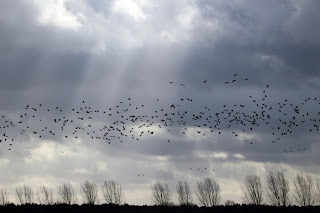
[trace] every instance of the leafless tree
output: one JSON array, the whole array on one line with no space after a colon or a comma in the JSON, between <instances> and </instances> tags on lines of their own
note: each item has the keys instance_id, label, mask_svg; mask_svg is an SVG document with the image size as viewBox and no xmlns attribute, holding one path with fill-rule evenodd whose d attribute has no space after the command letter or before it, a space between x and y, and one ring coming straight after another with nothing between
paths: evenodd
<instances>
[{"instance_id":1,"label":"leafless tree","mask_svg":"<svg viewBox=\"0 0 320 213\"><path fill-rule=\"evenodd\" d=\"M24 186L17 186L16 191L16 193L17 199L20 205L28 204L32 204L34 201L34 193L32 189L28 186L26 185L22 185Z\"/></svg>"},{"instance_id":2,"label":"leafless tree","mask_svg":"<svg viewBox=\"0 0 320 213\"><path fill-rule=\"evenodd\" d=\"M314 204L315 202L315 191L313 187L313 181L311 177L312 176L306 175L306 176L301 173L299 173L296 176L295 180L294 178L294 190L295 192L294 199L298 205L303 206L309 206Z\"/></svg>"},{"instance_id":3,"label":"leafless tree","mask_svg":"<svg viewBox=\"0 0 320 213\"><path fill-rule=\"evenodd\" d=\"M151 186L152 194L152 198L155 205L162 206L170 206L171 204L171 193L167 184L165 183L156 182Z\"/></svg>"},{"instance_id":4,"label":"leafless tree","mask_svg":"<svg viewBox=\"0 0 320 213\"><path fill-rule=\"evenodd\" d=\"M57 190L58 198L58 203L67 204L71 205L76 203L77 202L77 198L75 194L74 190L71 184L70 183L67 183L60 185Z\"/></svg>"},{"instance_id":5,"label":"leafless tree","mask_svg":"<svg viewBox=\"0 0 320 213\"><path fill-rule=\"evenodd\" d=\"M98 195L97 188L96 184L91 182L87 180L82 183L81 184L81 190L84 202L84 203L89 204L95 204L95 203L97 200Z\"/></svg>"},{"instance_id":6,"label":"leafless tree","mask_svg":"<svg viewBox=\"0 0 320 213\"><path fill-rule=\"evenodd\" d=\"M40 188L39 196L39 200L41 204L48 205L53 205L54 203L53 197L53 193L52 189L49 188L43 185Z\"/></svg>"},{"instance_id":7,"label":"leafless tree","mask_svg":"<svg viewBox=\"0 0 320 213\"><path fill-rule=\"evenodd\" d=\"M192 200L191 193L188 183L185 181L179 181L177 185L176 186L177 193L178 195L178 199L179 205L190 205L192 204Z\"/></svg>"},{"instance_id":8,"label":"leafless tree","mask_svg":"<svg viewBox=\"0 0 320 213\"><path fill-rule=\"evenodd\" d=\"M6 189L2 188L0 188L0 205L5 205L9 204L9 198L8 200L9 195Z\"/></svg>"},{"instance_id":9,"label":"leafless tree","mask_svg":"<svg viewBox=\"0 0 320 213\"><path fill-rule=\"evenodd\" d=\"M245 177L244 184L242 187L243 192L244 194L244 198L243 196L244 203L257 205L261 205L263 200L263 193L262 184L259 176L255 175L248 175Z\"/></svg>"},{"instance_id":10,"label":"leafless tree","mask_svg":"<svg viewBox=\"0 0 320 213\"><path fill-rule=\"evenodd\" d=\"M289 193L290 188L289 187L289 181L287 180L282 172L278 172L276 173L270 172L267 177L267 188L266 186L267 197L271 205L279 206L284 205L282 206L287 206L290 204Z\"/></svg>"},{"instance_id":11,"label":"leafless tree","mask_svg":"<svg viewBox=\"0 0 320 213\"><path fill-rule=\"evenodd\" d=\"M25 202L23 194L23 188L21 186L17 186L16 191L16 195L18 203L21 205L25 204Z\"/></svg>"},{"instance_id":12,"label":"leafless tree","mask_svg":"<svg viewBox=\"0 0 320 213\"><path fill-rule=\"evenodd\" d=\"M120 205L123 203L124 199L124 195L123 193L121 184L118 183L112 180L107 180L109 181L104 181L101 188L102 188L103 196L107 204L116 204Z\"/></svg>"},{"instance_id":13,"label":"leafless tree","mask_svg":"<svg viewBox=\"0 0 320 213\"><path fill-rule=\"evenodd\" d=\"M320 179L317 178L316 181L316 194L315 198L317 203L318 203L319 206L320 204Z\"/></svg>"},{"instance_id":14,"label":"leafless tree","mask_svg":"<svg viewBox=\"0 0 320 213\"><path fill-rule=\"evenodd\" d=\"M214 205L219 205L221 199L220 194L220 187L217 181L214 180L209 178L206 178L202 181L198 181L196 186L196 190L195 192L198 199L200 203L201 204L207 207L216 206Z\"/></svg>"}]
</instances>

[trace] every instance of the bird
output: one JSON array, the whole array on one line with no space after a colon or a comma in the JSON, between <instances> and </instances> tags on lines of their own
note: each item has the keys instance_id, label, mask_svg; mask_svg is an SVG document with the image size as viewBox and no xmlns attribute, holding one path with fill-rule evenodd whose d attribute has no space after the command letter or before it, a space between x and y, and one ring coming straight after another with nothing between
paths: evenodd
<instances>
[{"instance_id":1,"label":"bird","mask_svg":"<svg viewBox=\"0 0 320 213\"><path fill-rule=\"evenodd\" d=\"M318 126L314 123L320 120L312 117L312 113L303 111L303 105L307 107L310 102L318 100L315 98L305 97L300 104L295 105L286 98L277 105L268 102L269 95L267 90L261 90L261 98L257 95L248 94L250 98L248 104L239 103L227 105L221 102L222 110L217 109L214 113L214 107L204 106L204 110L183 110L187 103L198 107L198 102L192 102L192 96L186 97L177 97L178 104L174 101L166 106L158 107L153 113L149 113L147 105L130 103L131 97L123 99L115 106L109 106L104 110L96 109L88 103L82 100L78 106L73 106L72 110L78 117L72 116L65 118L66 110L61 107L49 107L44 103L34 105L30 104L24 104L26 112L33 112L31 113L19 113L20 118L16 122L12 122L3 116L4 121L0 121L1 130L8 128L15 128L15 124L24 129L17 131L22 135L30 133L37 134L40 138L46 134L58 137L62 136L66 140L71 138L69 134L64 134L68 129L78 125L77 132L72 132L73 138L80 138L86 135L85 130L93 130L88 132L87 136L93 140L105 140L109 145L111 140L115 139L119 142L125 142L130 139L139 140L137 136L142 138L146 135L157 135L155 130L151 132L152 125L171 133L178 127L193 126L200 128L207 128L211 131L205 132L201 129L194 132L206 138L208 134L221 134L224 128L232 129L236 129L240 127L239 131L245 132L249 130L253 131L258 130L263 127L270 127L270 135L275 138L271 140L276 146L280 143L274 143L286 135L294 133L294 128L302 124L315 124L316 126L311 125L307 130L311 133L318 131ZM45 128L37 129L28 119L32 119L32 122L44 123L47 119L44 118L45 114L52 115L52 111L57 114L50 122L51 127L57 130ZM99 117L107 116L108 122L113 123L112 125L99 126L93 121ZM146 128L143 134L134 134L134 131L141 128ZM272 112L279 113L281 120L277 121L273 115ZM13 140L5 134L0 142ZM141 125L133 130L128 126L137 124ZM235 83L236 79L224 82L224 84ZM234 130L232 134L236 138L239 134ZM157 97L157 106L163 105ZM185 136L185 130L178 133ZM274 125L270 125L274 121L279 122ZM290 109L295 116L290 115ZM202 82L207 84L207 79ZM238 77L237 73L232 77ZM109 107L109 113L105 112ZM244 140L250 144L254 143ZM175 83L170 80L170 84ZM315 115L320 115L318 111ZM186 84L180 84L182 87ZM135 112L131 111L136 108Z\"/></svg>"}]
</instances>

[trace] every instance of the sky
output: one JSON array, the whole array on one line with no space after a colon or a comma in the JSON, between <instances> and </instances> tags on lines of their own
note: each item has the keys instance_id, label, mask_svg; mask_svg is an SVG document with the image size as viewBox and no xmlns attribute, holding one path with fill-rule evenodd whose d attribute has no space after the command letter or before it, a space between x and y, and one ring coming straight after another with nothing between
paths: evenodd
<instances>
[{"instance_id":1,"label":"sky","mask_svg":"<svg viewBox=\"0 0 320 213\"><path fill-rule=\"evenodd\" d=\"M56 192L56 187L69 181L74 187L81 202L80 181L89 180L100 186L104 180L114 180L122 184L127 204L151 204L151 185L158 181L168 183L176 202L175 186L179 180L188 181L193 193L196 182L207 177L213 178L220 183L222 201L231 200L242 203L241 185L246 175L257 174L264 180L269 171L283 171L290 181L293 195L293 179L299 171L319 179L320 148L318 128L320 117L320 98L318 93L320 86L320 27L319 1L277 0L264 1L256 0L202 0L198 1L186 0L93 0L3 0L0 9L0 116L0 141L0 185L9 191L11 200L15 202L15 187L26 184L37 191L42 184L52 188Z\"/></svg>"}]
</instances>

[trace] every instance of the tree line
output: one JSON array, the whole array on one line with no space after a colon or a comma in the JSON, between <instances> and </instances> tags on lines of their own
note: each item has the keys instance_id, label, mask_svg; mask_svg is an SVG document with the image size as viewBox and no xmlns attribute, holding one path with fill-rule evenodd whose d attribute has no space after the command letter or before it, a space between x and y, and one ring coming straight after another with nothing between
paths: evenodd
<instances>
[{"instance_id":1,"label":"tree line","mask_svg":"<svg viewBox=\"0 0 320 213\"><path fill-rule=\"evenodd\" d=\"M52 189L43 185L40 188L36 195L32 188L27 185L17 186L15 192L16 199L18 204L22 205L29 204L33 204L37 203L45 205L63 204L72 205L78 203L78 199L74 190L73 186L69 183L65 183L57 187L57 192L55 198L54 197ZM124 197L122 188L121 184L118 183L112 180L107 180L109 181L104 181L101 187L102 196L105 204L116 204L121 205L124 201ZM98 198L98 186L94 183L88 180L81 182L80 186L81 194L84 204L97 204ZM9 198L9 194L6 189L0 187L0 205L5 205L10 204Z\"/></svg>"},{"instance_id":2,"label":"tree line","mask_svg":"<svg viewBox=\"0 0 320 213\"><path fill-rule=\"evenodd\" d=\"M283 172L269 172L265 179L265 184L258 175L253 174L245 176L243 183L241 186L243 194L243 203L251 205L263 205L268 204L274 206L289 206L293 205L304 206L320 205L320 179L312 179L311 175L306 175L298 172L293 180L292 191L290 187L290 183ZM182 180L177 183L175 189L177 197L177 204L180 206L195 206L197 202L201 206L209 207L221 205L221 191L219 183L212 178L206 178L201 181L197 181L193 193L189 186L188 182ZM57 187L57 192L55 198L52 189L42 185L36 194L33 189L27 185L17 186L15 190L15 196L18 204L20 205L37 203L45 205L64 204L72 205L79 202L73 187L70 183L66 183ZM100 187L102 196L104 203L120 205L124 203L124 195L121 184L111 180L103 182ZM153 204L159 206L174 206L172 199L172 193L167 183L157 182L150 187ZM98 200L98 186L92 182L87 180L80 183L80 188L83 204L97 204ZM5 205L10 204L8 191L4 188L0 188L0 205ZM234 201L228 200L223 204L227 206L237 205Z\"/></svg>"}]
</instances>

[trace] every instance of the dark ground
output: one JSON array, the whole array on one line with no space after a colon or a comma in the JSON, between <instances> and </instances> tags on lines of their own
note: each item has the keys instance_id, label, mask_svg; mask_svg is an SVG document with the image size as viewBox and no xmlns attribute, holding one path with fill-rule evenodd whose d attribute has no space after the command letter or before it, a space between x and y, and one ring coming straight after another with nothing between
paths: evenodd
<instances>
[{"instance_id":1,"label":"dark ground","mask_svg":"<svg viewBox=\"0 0 320 213\"><path fill-rule=\"evenodd\" d=\"M296 213L304 212L311 213L320 213L320 206L314 207L315 206L305 207L298 207L294 206L286 207L262 206L242 205L231 206L225 207L226 206L206 207L168 207L146 206L135 206L125 205L121 206L111 205L56 205L49 206L43 205L26 205L18 206L11 204L13 205L0 206L0 213L7 212L30 212L34 213L55 212L63 213L64 212L96 212L113 213L125 212L130 213L134 212L139 213L145 213L150 212L155 213L159 212L174 213L197 212L201 213L212 212L216 213L220 212L235 213L257 213L255 212L264 213L287 213L285 212Z\"/></svg>"}]
</instances>

